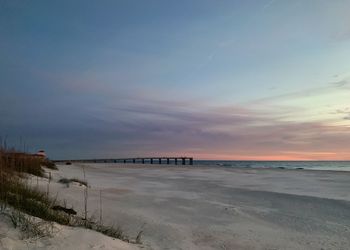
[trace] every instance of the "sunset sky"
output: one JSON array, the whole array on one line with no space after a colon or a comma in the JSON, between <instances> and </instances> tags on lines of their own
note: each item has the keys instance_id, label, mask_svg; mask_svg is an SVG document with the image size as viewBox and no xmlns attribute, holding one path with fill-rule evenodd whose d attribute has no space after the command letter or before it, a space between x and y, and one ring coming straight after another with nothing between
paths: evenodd
<instances>
[{"instance_id":1,"label":"sunset sky","mask_svg":"<svg viewBox=\"0 0 350 250\"><path fill-rule=\"evenodd\" d=\"M272 0L246 1L220 0L138 1L134 0L96 1L38 1L0 0L0 136L16 147L24 140L32 152L43 147L51 158L134 157L139 156L186 155L201 159L269 160L350 160L350 0Z\"/></svg>"}]
</instances>

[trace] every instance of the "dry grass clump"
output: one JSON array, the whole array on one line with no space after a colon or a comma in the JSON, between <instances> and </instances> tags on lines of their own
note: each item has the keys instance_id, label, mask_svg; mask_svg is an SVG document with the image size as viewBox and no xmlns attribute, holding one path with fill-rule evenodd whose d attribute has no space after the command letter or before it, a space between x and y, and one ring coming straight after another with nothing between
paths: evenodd
<instances>
[{"instance_id":1,"label":"dry grass clump","mask_svg":"<svg viewBox=\"0 0 350 250\"><path fill-rule=\"evenodd\" d=\"M53 231L53 223L45 221L46 220L39 220L29 216L25 214L18 210L10 209L9 209L2 207L0 210L0 214L1 214L8 217L12 223L13 227L19 229L22 235L22 239L36 238L40 238L48 236L51 236Z\"/></svg>"},{"instance_id":2,"label":"dry grass clump","mask_svg":"<svg viewBox=\"0 0 350 250\"><path fill-rule=\"evenodd\" d=\"M120 227L110 226L103 225L95 221L96 220L92 217L85 220L84 218L78 217L74 217L72 221L72 225L82 227L96 231L108 236L115 238L120 239L127 242L130 242L129 238Z\"/></svg>"},{"instance_id":3,"label":"dry grass clump","mask_svg":"<svg viewBox=\"0 0 350 250\"><path fill-rule=\"evenodd\" d=\"M0 171L13 172L22 173L26 173L42 177L44 173L42 166L46 167L50 169L57 170L56 166L53 162L46 158L18 151L14 149L9 149L5 148L0 145Z\"/></svg>"},{"instance_id":4,"label":"dry grass clump","mask_svg":"<svg viewBox=\"0 0 350 250\"><path fill-rule=\"evenodd\" d=\"M18 177L14 177L9 180L11 181L5 180L5 186L1 187L2 192L0 194L0 201L4 202L9 205L18 210L24 212L28 214L48 221L53 221L64 225L68 225L70 221L70 217L65 214L57 212L51 209L52 206L56 205L56 201L50 198L43 192L35 188L33 188L27 185L24 180L23 180Z\"/></svg>"},{"instance_id":5,"label":"dry grass clump","mask_svg":"<svg viewBox=\"0 0 350 250\"><path fill-rule=\"evenodd\" d=\"M32 156L32 155L20 152L16 152L15 150L8 150L0 149L0 166L1 170L0 171L5 171L9 173L26 173L42 177L44 173L44 172L41 166L43 159L39 157Z\"/></svg>"}]
</instances>

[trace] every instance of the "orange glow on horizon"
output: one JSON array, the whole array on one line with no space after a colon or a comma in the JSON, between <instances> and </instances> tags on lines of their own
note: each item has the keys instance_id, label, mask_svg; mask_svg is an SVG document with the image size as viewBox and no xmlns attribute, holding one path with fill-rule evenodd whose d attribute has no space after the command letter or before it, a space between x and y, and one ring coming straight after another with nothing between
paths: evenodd
<instances>
[{"instance_id":1,"label":"orange glow on horizon","mask_svg":"<svg viewBox=\"0 0 350 250\"><path fill-rule=\"evenodd\" d=\"M263 155L255 154L257 155L237 154L204 154L206 153L200 154L192 154L193 157L198 160L231 160L236 161L234 160L243 161L248 160L255 161L350 161L350 152L343 152L339 153L329 152L302 152L298 153L296 152L290 153L283 153L276 155Z\"/></svg>"}]
</instances>

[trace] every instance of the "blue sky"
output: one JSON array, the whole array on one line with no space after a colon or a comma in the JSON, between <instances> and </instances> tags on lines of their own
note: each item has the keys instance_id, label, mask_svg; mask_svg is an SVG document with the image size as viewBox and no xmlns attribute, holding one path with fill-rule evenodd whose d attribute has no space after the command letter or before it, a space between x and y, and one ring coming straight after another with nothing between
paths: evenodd
<instances>
[{"instance_id":1,"label":"blue sky","mask_svg":"<svg viewBox=\"0 0 350 250\"><path fill-rule=\"evenodd\" d=\"M206 159L350 159L349 147L350 143L350 17L348 13L350 1L288 1L284 0L248 1L19 1L0 1L0 135L14 145L19 144L20 138L26 141L30 150L45 148L51 158L110 157L139 156L165 154L185 154Z\"/></svg>"}]
</instances>

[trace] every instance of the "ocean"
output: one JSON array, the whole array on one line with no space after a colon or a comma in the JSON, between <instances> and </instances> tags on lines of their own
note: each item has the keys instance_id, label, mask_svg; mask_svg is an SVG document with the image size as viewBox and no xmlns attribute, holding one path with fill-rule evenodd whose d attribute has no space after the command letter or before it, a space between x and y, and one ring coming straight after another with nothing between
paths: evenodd
<instances>
[{"instance_id":1,"label":"ocean","mask_svg":"<svg viewBox=\"0 0 350 250\"><path fill-rule=\"evenodd\" d=\"M214 166L232 168L267 168L290 169L301 169L322 170L345 171L350 171L350 161L238 161L216 160L194 160L194 165L199 165Z\"/></svg>"}]
</instances>

